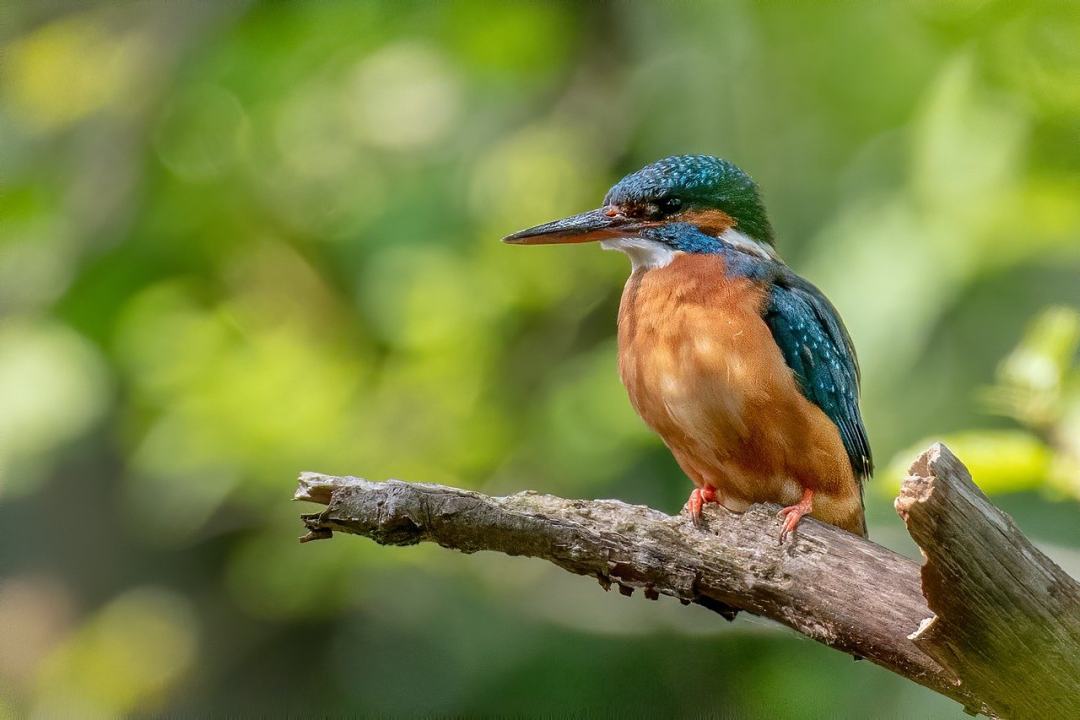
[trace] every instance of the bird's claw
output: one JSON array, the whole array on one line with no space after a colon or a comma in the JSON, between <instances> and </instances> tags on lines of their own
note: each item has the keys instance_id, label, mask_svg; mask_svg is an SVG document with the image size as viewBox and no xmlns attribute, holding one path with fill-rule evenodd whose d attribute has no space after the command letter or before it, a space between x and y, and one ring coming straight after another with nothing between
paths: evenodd
<instances>
[{"instance_id":1,"label":"bird's claw","mask_svg":"<svg viewBox=\"0 0 1080 720\"><path fill-rule=\"evenodd\" d=\"M812 512L813 507L812 505L813 491L808 489L804 491L799 502L794 505L785 507L780 510L777 515L784 518L784 520L779 538L780 544L784 543L790 534L794 532L802 517Z\"/></svg>"},{"instance_id":2,"label":"bird's claw","mask_svg":"<svg viewBox=\"0 0 1080 720\"><path fill-rule=\"evenodd\" d=\"M686 504L686 508L694 524L700 526L703 524L703 508L705 503L714 502L719 502L715 488L708 486L701 488L696 488L691 492Z\"/></svg>"}]
</instances>

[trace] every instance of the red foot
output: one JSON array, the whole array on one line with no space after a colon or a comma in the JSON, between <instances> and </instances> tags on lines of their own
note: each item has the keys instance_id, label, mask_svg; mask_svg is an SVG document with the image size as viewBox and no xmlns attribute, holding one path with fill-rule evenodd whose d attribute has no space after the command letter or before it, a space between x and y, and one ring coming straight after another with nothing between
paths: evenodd
<instances>
[{"instance_id":1,"label":"red foot","mask_svg":"<svg viewBox=\"0 0 1080 720\"><path fill-rule=\"evenodd\" d=\"M800 500L797 504L783 508L779 511L778 516L785 518L779 539L782 544L786 539L796 528L802 517L812 512L812 507L813 491L809 489L805 489Z\"/></svg>"},{"instance_id":2,"label":"red foot","mask_svg":"<svg viewBox=\"0 0 1080 720\"><path fill-rule=\"evenodd\" d=\"M691 492L686 505L692 520L696 524L701 524L702 520L702 510L705 503L712 502L719 502L715 488L708 486L701 488L696 488Z\"/></svg>"}]
</instances>

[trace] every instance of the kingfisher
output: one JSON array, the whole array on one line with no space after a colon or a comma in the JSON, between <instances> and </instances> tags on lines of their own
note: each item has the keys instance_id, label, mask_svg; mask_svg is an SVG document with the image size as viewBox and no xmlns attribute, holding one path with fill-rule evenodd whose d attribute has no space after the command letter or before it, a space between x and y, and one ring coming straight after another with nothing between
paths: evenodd
<instances>
[{"instance_id":1,"label":"kingfisher","mask_svg":"<svg viewBox=\"0 0 1080 720\"><path fill-rule=\"evenodd\" d=\"M600 208L516 232L502 239L505 243L525 245L600 241L601 247L628 255L632 270L623 291L618 314L618 370L633 407L649 427L659 435L694 486L685 507L696 524L701 523L704 504L714 502L739 513L755 503L780 503L783 543L806 515L866 537L862 485L873 472L872 454L859 407L860 372L854 346L836 308L813 284L796 274L780 259L757 184L734 163L708 155L683 155L664 158L624 177L609 190Z\"/></svg>"}]
</instances>

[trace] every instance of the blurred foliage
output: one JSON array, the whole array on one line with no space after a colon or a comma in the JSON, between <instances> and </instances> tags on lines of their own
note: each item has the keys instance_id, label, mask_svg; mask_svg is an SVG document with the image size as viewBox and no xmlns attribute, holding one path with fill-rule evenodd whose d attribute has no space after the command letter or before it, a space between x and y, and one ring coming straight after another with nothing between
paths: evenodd
<instances>
[{"instance_id":1,"label":"blurred foliage","mask_svg":"<svg viewBox=\"0 0 1080 720\"><path fill-rule=\"evenodd\" d=\"M1024 429L972 430L946 435L943 439L966 463L982 489L989 493L1043 488L1053 495L1069 495L1080 502L1080 312L1068 307L1051 307L1037 317L1018 345L999 365L995 383L981 394L989 411L1015 420ZM927 443L922 441L908 453L901 453L889 473L893 490L897 489L904 475L903 457L910 457Z\"/></svg>"},{"instance_id":2,"label":"blurred foliage","mask_svg":"<svg viewBox=\"0 0 1080 720\"><path fill-rule=\"evenodd\" d=\"M627 263L593 248L507 248L496 241L508 231L594 206L618 176L666 154L703 151L732 158L762 184L785 258L836 301L861 353L866 421L883 473L867 497L871 536L913 552L890 507L893 482L928 440L943 438L970 464L977 481L1068 569L1080 572L1080 281L1080 84L1080 7L1065 2L598 4L502 2L83 3L56 1L3 7L0 141L0 717L152 714L717 713L743 717L945 716L959 708L863 662L857 665L749 617L727 627L703 610L615 599L541 564L503 558L461 558L429 547L397 551L348 540L299 547L291 478L301 469L464 484L497 493L525 488L583 496L614 496L675 511L688 487L669 455L633 414L614 371L614 317Z\"/></svg>"}]
</instances>

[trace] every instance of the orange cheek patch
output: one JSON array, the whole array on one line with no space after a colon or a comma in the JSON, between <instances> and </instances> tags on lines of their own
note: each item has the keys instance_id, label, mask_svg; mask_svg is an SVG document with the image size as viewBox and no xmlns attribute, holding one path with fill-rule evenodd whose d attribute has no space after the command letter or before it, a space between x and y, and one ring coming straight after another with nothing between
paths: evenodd
<instances>
[{"instance_id":1,"label":"orange cheek patch","mask_svg":"<svg viewBox=\"0 0 1080 720\"><path fill-rule=\"evenodd\" d=\"M703 210L692 210L682 213L675 218L679 221L690 223L696 226L703 232L714 237L720 235L727 230L735 226L735 221L731 216L721 210L715 209L707 209Z\"/></svg>"}]
</instances>

